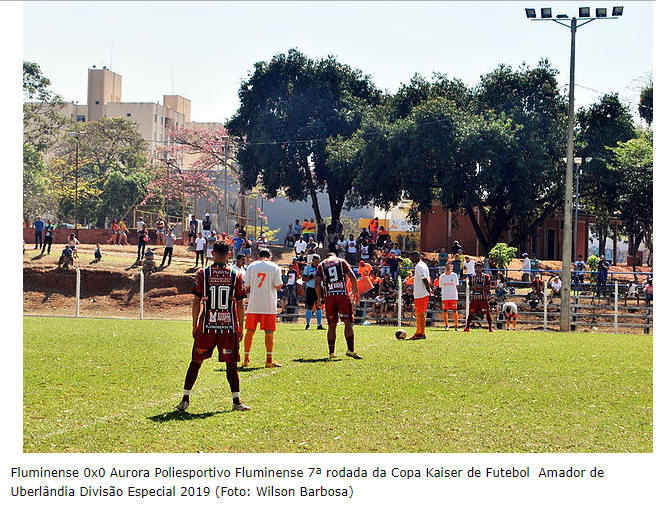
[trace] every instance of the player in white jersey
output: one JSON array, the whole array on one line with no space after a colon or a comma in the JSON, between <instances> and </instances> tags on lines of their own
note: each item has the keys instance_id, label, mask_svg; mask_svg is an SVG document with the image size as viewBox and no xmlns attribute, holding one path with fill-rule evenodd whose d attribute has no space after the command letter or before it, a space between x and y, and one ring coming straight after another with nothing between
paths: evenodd
<instances>
[{"instance_id":1,"label":"player in white jersey","mask_svg":"<svg viewBox=\"0 0 656 511\"><path fill-rule=\"evenodd\" d=\"M516 326L518 314L518 309L516 303L512 302L507 302L503 304L502 310L506 321L506 329L510 329L510 325L511 319L513 324L513 330L516 330Z\"/></svg>"},{"instance_id":2,"label":"player in white jersey","mask_svg":"<svg viewBox=\"0 0 656 511\"><path fill-rule=\"evenodd\" d=\"M250 352L255 331L259 322L260 329L265 331L266 360L265 367L280 367L280 364L273 360L273 354L274 332L276 328L277 296L277 291L281 289L283 285L280 266L270 260L271 254L268 249L261 249L258 254L259 260L248 265L244 279L245 288L249 297L247 308L245 325L246 333L244 339L244 359L242 367L248 367L250 363Z\"/></svg>"},{"instance_id":3,"label":"player in white jersey","mask_svg":"<svg viewBox=\"0 0 656 511\"><path fill-rule=\"evenodd\" d=\"M438 284L441 290L441 296L444 322L445 324L445 330L449 330L448 315L448 310L452 310L453 314L455 330L458 331L458 312L457 308L458 298L458 291L457 287L459 282L458 276L452 272L452 265L448 261L445 266L445 272L439 276Z\"/></svg>"}]
</instances>

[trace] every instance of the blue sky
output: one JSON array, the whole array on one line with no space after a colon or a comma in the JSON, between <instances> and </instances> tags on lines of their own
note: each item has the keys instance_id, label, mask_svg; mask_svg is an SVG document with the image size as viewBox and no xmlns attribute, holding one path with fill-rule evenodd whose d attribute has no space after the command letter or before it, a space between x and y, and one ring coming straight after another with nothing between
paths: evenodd
<instances>
[{"instance_id":1,"label":"blue sky","mask_svg":"<svg viewBox=\"0 0 656 511\"><path fill-rule=\"evenodd\" d=\"M524 7L552 7L556 13L576 14L578 6L605 7L624 5L624 16L618 20L595 21L580 29L577 38L576 84L603 92L616 91L626 100L637 102L636 80L652 72L652 2L532 2L79 2L29 2L24 4L24 59L38 62L53 83L53 88L67 99L86 103L86 68L107 65L123 76L123 101L159 101L172 90L192 100L192 121L223 121L238 109L237 89L255 63L294 46L315 59L330 54L372 76L378 86L393 92L416 72L428 77L436 70L461 79L471 85L501 62L515 66L525 61L532 66L545 56L560 70L560 84L568 84L569 31L553 22L530 22L525 18ZM600 94L577 86L576 108L594 101Z\"/></svg>"}]
</instances>

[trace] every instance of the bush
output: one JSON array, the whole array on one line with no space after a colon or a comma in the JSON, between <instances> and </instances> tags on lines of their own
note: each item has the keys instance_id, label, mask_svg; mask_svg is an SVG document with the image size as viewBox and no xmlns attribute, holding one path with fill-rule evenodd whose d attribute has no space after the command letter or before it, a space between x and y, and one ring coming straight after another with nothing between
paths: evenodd
<instances>
[{"instance_id":1,"label":"bush","mask_svg":"<svg viewBox=\"0 0 656 511\"><path fill-rule=\"evenodd\" d=\"M497 268L501 269L506 268L513 258L515 258L517 253L517 247L511 247L505 243L497 243L491 250L489 253L490 260L494 262Z\"/></svg>"},{"instance_id":2,"label":"bush","mask_svg":"<svg viewBox=\"0 0 656 511\"><path fill-rule=\"evenodd\" d=\"M600 259L600 258L593 254L591 254L587 260L586 263L589 271L593 272L597 270L598 263ZM590 281L596 283L596 273L591 273L590 276Z\"/></svg>"}]
</instances>

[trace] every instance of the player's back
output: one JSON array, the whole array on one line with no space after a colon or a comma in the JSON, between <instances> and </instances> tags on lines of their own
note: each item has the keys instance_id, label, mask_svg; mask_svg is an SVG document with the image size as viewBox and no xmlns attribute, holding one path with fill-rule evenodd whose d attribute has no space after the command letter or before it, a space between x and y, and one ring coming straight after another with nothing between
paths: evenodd
<instances>
[{"instance_id":1,"label":"player's back","mask_svg":"<svg viewBox=\"0 0 656 511\"><path fill-rule=\"evenodd\" d=\"M249 290L249 300L247 310L248 313L271 314L276 314L277 294L276 286L282 285L282 279L280 267L275 263L269 260L259 260L250 264L246 270L245 283Z\"/></svg>"},{"instance_id":2,"label":"player's back","mask_svg":"<svg viewBox=\"0 0 656 511\"><path fill-rule=\"evenodd\" d=\"M323 286L327 295L344 295L348 294L346 281L347 277L347 273L351 266L343 259L338 257L329 257L320 263L319 267L322 277Z\"/></svg>"}]
</instances>

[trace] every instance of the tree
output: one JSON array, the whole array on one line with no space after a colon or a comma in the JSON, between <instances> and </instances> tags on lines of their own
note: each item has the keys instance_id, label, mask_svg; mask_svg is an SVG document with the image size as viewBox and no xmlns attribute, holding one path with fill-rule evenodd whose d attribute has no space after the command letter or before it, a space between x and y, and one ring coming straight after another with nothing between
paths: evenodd
<instances>
[{"instance_id":1,"label":"tree","mask_svg":"<svg viewBox=\"0 0 656 511\"><path fill-rule=\"evenodd\" d=\"M117 171L111 171L102 184L102 191L100 208L107 217L112 218L122 218L131 206L142 200L146 195L146 189L151 179L151 175L144 171L138 171L127 174Z\"/></svg>"},{"instance_id":2,"label":"tree","mask_svg":"<svg viewBox=\"0 0 656 511\"><path fill-rule=\"evenodd\" d=\"M27 225L38 215L44 216L50 214L53 218L56 213L56 198L50 183L49 175L41 153L28 144L24 143L23 146L23 218Z\"/></svg>"},{"instance_id":3,"label":"tree","mask_svg":"<svg viewBox=\"0 0 656 511\"><path fill-rule=\"evenodd\" d=\"M653 247L652 237L653 233L653 197L652 193L653 173L653 133L649 130L638 130L638 136L625 142L621 142L611 149L612 157L608 164L614 175L621 176L620 193L617 208L625 230L629 239L629 252L633 257L633 271L635 272L635 259L640 243L644 240L651 254Z\"/></svg>"},{"instance_id":4,"label":"tree","mask_svg":"<svg viewBox=\"0 0 656 511\"><path fill-rule=\"evenodd\" d=\"M622 177L614 167L610 165L613 155L611 148L634 137L635 129L629 108L621 102L616 93L602 96L599 101L586 108L580 109L577 115L578 125L577 142L579 155L584 158L580 189L580 199L587 212L593 214L596 219L596 228L599 238L600 255L604 253L609 230L610 219L618 210L618 203L621 191Z\"/></svg>"},{"instance_id":5,"label":"tree","mask_svg":"<svg viewBox=\"0 0 656 511\"><path fill-rule=\"evenodd\" d=\"M290 201L304 200L310 196L314 213L317 220L322 218L316 193L325 190L328 195L332 222L338 221L347 196L353 187L353 173L341 166L335 167L329 165L327 147L331 139L339 137L349 138L360 126L364 113L380 101L381 95L368 77L331 57L316 61L309 59L298 50L292 49L286 54L275 55L269 62L258 62L247 80L242 83L239 91L240 107L227 125L230 134L246 139L237 156L241 167L241 183L249 190L259 183L264 194L271 199L282 191Z\"/></svg>"},{"instance_id":6,"label":"tree","mask_svg":"<svg viewBox=\"0 0 656 511\"><path fill-rule=\"evenodd\" d=\"M24 142L40 151L46 150L54 143L69 120L62 112L64 103L60 96L52 92L49 88L51 84L50 80L44 76L38 64L31 62L23 61L23 93L25 101L23 105L24 123Z\"/></svg>"},{"instance_id":7,"label":"tree","mask_svg":"<svg viewBox=\"0 0 656 511\"><path fill-rule=\"evenodd\" d=\"M642 119L646 121L649 126L651 126L653 119L653 83L648 84L641 91L638 109L639 114Z\"/></svg>"}]
</instances>

